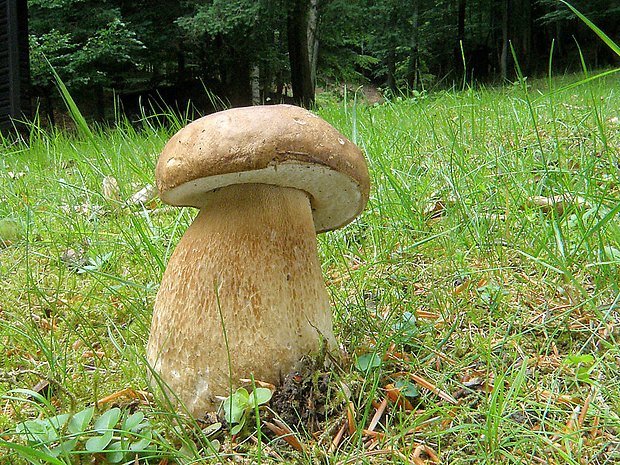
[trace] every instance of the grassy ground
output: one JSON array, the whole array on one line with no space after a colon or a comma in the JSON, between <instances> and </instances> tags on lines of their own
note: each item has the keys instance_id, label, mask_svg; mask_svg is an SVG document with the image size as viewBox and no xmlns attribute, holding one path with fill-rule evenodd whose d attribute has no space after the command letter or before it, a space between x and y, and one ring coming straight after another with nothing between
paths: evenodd
<instances>
[{"instance_id":1,"label":"grassy ground","mask_svg":"<svg viewBox=\"0 0 620 465\"><path fill-rule=\"evenodd\" d=\"M302 402L314 404L312 417L289 426L298 441L278 439L265 422L275 422L267 407L232 441L225 427L196 423L166 409L163 397L148 398L144 351L154 298L167 258L195 214L190 209L161 213L156 200L143 207L126 208L123 201L152 181L157 152L175 129L117 127L112 130L67 134L34 130L28 145L4 143L0 148L0 348L0 429L6 450L0 460L14 464L27 457L35 463L113 462L192 463L204 456L214 463L447 463L620 464L620 354L618 330L620 323L620 201L619 187L620 85L614 75L572 86L582 77L573 76L500 88L446 92L372 106L354 102L326 104L316 111L362 147L369 161L373 186L368 208L358 220L342 230L320 236L320 253L345 361L312 374L298 394ZM110 445L123 437L139 452L111 454L105 438L108 427L116 430ZM102 181L112 175L120 186L118 200L104 196ZM125 388L125 395L97 404L98 400ZM92 422L87 407L95 405Z\"/></svg>"}]
</instances>

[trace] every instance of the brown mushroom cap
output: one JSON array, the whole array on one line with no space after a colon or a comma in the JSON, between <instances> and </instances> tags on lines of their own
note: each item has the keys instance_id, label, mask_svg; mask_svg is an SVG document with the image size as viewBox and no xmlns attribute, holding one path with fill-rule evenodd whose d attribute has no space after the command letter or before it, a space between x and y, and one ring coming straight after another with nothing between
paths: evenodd
<instances>
[{"instance_id":1,"label":"brown mushroom cap","mask_svg":"<svg viewBox=\"0 0 620 465\"><path fill-rule=\"evenodd\" d=\"M361 150L327 122L307 110L292 105L273 105L230 109L198 119L175 134L164 147L156 167L156 182L162 201L172 205L202 208L210 202L208 193L222 187L236 184L259 183L295 188L307 192L310 196L316 232L322 232L336 229L349 223L364 209L368 200L370 184L367 164Z\"/></svg>"}]
</instances>

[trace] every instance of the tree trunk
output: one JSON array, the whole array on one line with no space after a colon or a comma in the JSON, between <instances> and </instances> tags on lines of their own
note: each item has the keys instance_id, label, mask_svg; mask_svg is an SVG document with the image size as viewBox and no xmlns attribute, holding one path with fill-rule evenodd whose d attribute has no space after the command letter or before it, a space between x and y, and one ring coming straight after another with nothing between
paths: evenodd
<instances>
[{"instance_id":1,"label":"tree trunk","mask_svg":"<svg viewBox=\"0 0 620 465\"><path fill-rule=\"evenodd\" d=\"M457 35L459 43L465 39L465 22L466 4L466 0L458 0L458 16Z\"/></svg>"},{"instance_id":2,"label":"tree trunk","mask_svg":"<svg viewBox=\"0 0 620 465\"><path fill-rule=\"evenodd\" d=\"M396 97L397 91L396 81L395 77L396 65L396 53L395 48L391 48L388 52L387 61L387 86L390 92L392 97Z\"/></svg>"},{"instance_id":3,"label":"tree trunk","mask_svg":"<svg viewBox=\"0 0 620 465\"><path fill-rule=\"evenodd\" d=\"M96 112L96 117L98 121L103 122L105 119L105 101L104 90L103 86L98 85L94 89L95 96Z\"/></svg>"},{"instance_id":4,"label":"tree trunk","mask_svg":"<svg viewBox=\"0 0 620 465\"><path fill-rule=\"evenodd\" d=\"M531 48L531 29L529 28L531 11L531 0L504 0L502 12L502 25L503 39L501 61L502 78L510 80L515 78L515 68L518 63L520 71L525 75L529 73L531 60L530 52Z\"/></svg>"},{"instance_id":5,"label":"tree trunk","mask_svg":"<svg viewBox=\"0 0 620 465\"><path fill-rule=\"evenodd\" d=\"M308 49L312 89L314 94L316 87L316 79L318 60L319 38L318 32L319 22L319 6L320 0L310 0L309 6L308 23Z\"/></svg>"},{"instance_id":6,"label":"tree trunk","mask_svg":"<svg viewBox=\"0 0 620 465\"><path fill-rule=\"evenodd\" d=\"M52 97L53 93L53 88L51 87L46 89L41 93L41 97L43 112L47 118L49 123L53 128L56 124L54 110L54 105Z\"/></svg>"},{"instance_id":7,"label":"tree trunk","mask_svg":"<svg viewBox=\"0 0 620 465\"><path fill-rule=\"evenodd\" d=\"M251 105L252 101L251 66L246 55L241 52L235 52L235 64L230 66L228 70L228 75L227 84L229 91L229 98L233 107L237 107Z\"/></svg>"},{"instance_id":8,"label":"tree trunk","mask_svg":"<svg viewBox=\"0 0 620 465\"><path fill-rule=\"evenodd\" d=\"M463 54L463 50L465 37L465 22L466 4L466 0L458 0L457 34L457 39L454 50L455 58L455 69L462 70L464 75L467 71L466 67L467 67Z\"/></svg>"},{"instance_id":9,"label":"tree trunk","mask_svg":"<svg viewBox=\"0 0 620 465\"><path fill-rule=\"evenodd\" d=\"M523 65L523 73L530 74L533 67L532 51L533 31L533 23L532 0L521 0L523 14L524 16L520 22L521 38L521 49Z\"/></svg>"},{"instance_id":10,"label":"tree trunk","mask_svg":"<svg viewBox=\"0 0 620 465\"><path fill-rule=\"evenodd\" d=\"M176 53L177 63L177 71L179 75L180 76L185 73L186 69L186 59L184 47L181 43L178 48Z\"/></svg>"},{"instance_id":11,"label":"tree trunk","mask_svg":"<svg viewBox=\"0 0 620 465\"><path fill-rule=\"evenodd\" d=\"M261 105L260 86L260 69L258 65L253 65L251 75L251 83L252 101L252 105Z\"/></svg>"},{"instance_id":12,"label":"tree trunk","mask_svg":"<svg viewBox=\"0 0 620 465\"><path fill-rule=\"evenodd\" d=\"M508 70L512 63L510 46L511 34L510 20L511 12L511 0L504 0L502 6L502 48L500 62L501 75L503 79L507 80L512 78L513 72Z\"/></svg>"},{"instance_id":13,"label":"tree trunk","mask_svg":"<svg viewBox=\"0 0 620 465\"><path fill-rule=\"evenodd\" d=\"M294 102L298 105L306 107L313 106L315 99L310 60L309 47L309 39L308 34L311 0L293 0L290 5L287 12L287 33L289 57L291 73L291 82Z\"/></svg>"},{"instance_id":14,"label":"tree trunk","mask_svg":"<svg viewBox=\"0 0 620 465\"><path fill-rule=\"evenodd\" d=\"M411 5L412 9L412 29L410 45L409 59L407 77L408 90L411 92L417 90L418 80L417 81L418 71L418 65L419 61L418 56L418 32L419 4L419 0L413 0Z\"/></svg>"}]
</instances>

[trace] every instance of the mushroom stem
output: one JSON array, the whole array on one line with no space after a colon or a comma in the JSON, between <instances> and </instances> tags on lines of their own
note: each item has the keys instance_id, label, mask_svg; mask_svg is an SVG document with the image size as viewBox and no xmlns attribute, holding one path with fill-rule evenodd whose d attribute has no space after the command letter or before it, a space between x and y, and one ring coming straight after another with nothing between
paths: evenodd
<instances>
[{"instance_id":1,"label":"mushroom stem","mask_svg":"<svg viewBox=\"0 0 620 465\"><path fill-rule=\"evenodd\" d=\"M316 236L309 196L302 190L262 184L242 184L221 188L211 194L195 220L183 236L168 263L155 303L151 334L147 348L147 360L194 416L202 416L205 411L217 409L215 396L226 396L239 385L238 379L251 377L276 384L290 371L302 356L320 348L321 334L330 346L335 345L330 303L323 279L317 252ZM225 327L228 343L226 347L222 322ZM229 355L232 369L229 373Z\"/></svg>"}]
</instances>

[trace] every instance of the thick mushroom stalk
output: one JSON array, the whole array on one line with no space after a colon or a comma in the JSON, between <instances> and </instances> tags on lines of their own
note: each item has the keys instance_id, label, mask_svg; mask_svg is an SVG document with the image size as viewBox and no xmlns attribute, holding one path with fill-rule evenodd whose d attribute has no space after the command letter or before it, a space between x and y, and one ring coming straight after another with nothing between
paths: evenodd
<instances>
[{"instance_id":1,"label":"thick mushroom stalk","mask_svg":"<svg viewBox=\"0 0 620 465\"><path fill-rule=\"evenodd\" d=\"M330 305L318 258L315 229L308 195L302 190L261 184L231 185L213 192L193 223L182 238L170 259L158 293L146 358L193 415L199 416L218 407L215 395L227 396L233 379L233 389L240 378L249 377L277 384L300 357L318 349L322 337L332 348L335 343ZM224 329L227 336L228 348L225 343Z\"/></svg>"},{"instance_id":2,"label":"thick mushroom stalk","mask_svg":"<svg viewBox=\"0 0 620 465\"><path fill-rule=\"evenodd\" d=\"M316 246L316 233L337 229L351 222L364 208L368 200L370 184L366 162L360 149L325 121L304 109L285 105L233 109L206 116L189 124L170 139L160 155L155 172L161 200L172 205L197 207L201 211L172 254L157 295L146 358L157 374L193 415L198 417L218 407L216 397L229 395L239 384L240 378L253 378L276 384L291 370L301 357L319 349L323 340L329 348L335 345L329 300L322 277Z\"/></svg>"}]
</instances>

